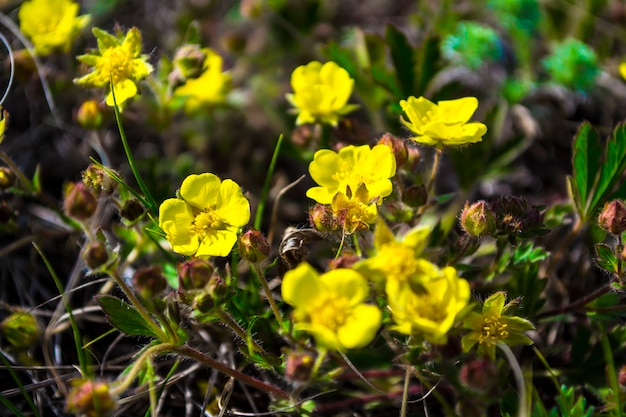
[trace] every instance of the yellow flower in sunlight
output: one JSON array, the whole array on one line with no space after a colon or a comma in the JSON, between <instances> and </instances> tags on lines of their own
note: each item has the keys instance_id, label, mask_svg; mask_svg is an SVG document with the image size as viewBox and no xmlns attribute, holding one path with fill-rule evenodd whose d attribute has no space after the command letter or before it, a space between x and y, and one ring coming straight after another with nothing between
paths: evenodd
<instances>
[{"instance_id":1,"label":"yellow flower in sunlight","mask_svg":"<svg viewBox=\"0 0 626 417\"><path fill-rule=\"evenodd\" d=\"M340 149L338 153L327 149L320 150L315 153L314 159L309 166L310 175L319 186L310 188L305 195L321 204L330 204L338 191L345 193L347 185L352 190L357 190L361 184L365 184L371 199L388 196L392 191L392 184L390 178L394 176L396 171L396 161L392 150L387 145L377 145L371 148L367 145L357 146L350 145ZM382 203L382 198L377 203Z\"/></svg>"},{"instance_id":2,"label":"yellow flower in sunlight","mask_svg":"<svg viewBox=\"0 0 626 417\"><path fill-rule=\"evenodd\" d=\"M373 340L381 324L382 313L376 306L363 303L370 293L367 280L354 270L341 268L330 271L320 276L308 263L301 263L298 267L285 273L282 284L282 294L284 301L293 306L294 330L311 333L319 346L332 350L344 350L364 347Z\"/></svg>"},{"instance_id":3,"label":"yellow flower in sunlight","mask_svg":"<svg viewBox=\"0 0 626 417\"><path fill-rule=\"evenodd\" d=\"M390 328L406 335L420 336L433 343L440 344L446 343L448 332L457 320L457 316L468 304L470 293L470 287L467 281L459 277L455 268L449 266L440 270L436 267L432 268L430 275L421 277L416 285L395 286L391 290L387 290L388 301L392 316L396 324Z\"/></svg>"},{"instance_id":4,"label":"yellow flower in sunlight","mask_svg":"<svg viewBox=\"0 0 626 417\"><path fill-rule=\"evenodd\" d=\"M483 123L467 123L478 107L478 100L474 97L469 97L453 100L440 101L436 104L423 97L417 98L412 96L405 100L401 100L399 104L408 117L408 121L401 117L401 122L417 135L411 139L424 145L447 146L455 146L470 143L480 142L487 129Z\"/></svg>"},{"instance_id":5,"label":"yellow flower in sunlight","mask_svg":"<svg viewBox=\"0 0 626 417\"><path fill-rule=\"evenodd\" d=\"M114 36L98 28L93 28L92 31L98 42L98 53L90 53L76 57L79 61L94 67L93 71L82 77L74 80L77 85L100 88L108 87L108 94L106 98L106 105L114 106L113 91L115 95L115 100L120 107L129 99L135 96L138 91L135 82L144 79L153 71L153 67L147 62L148 55L141 55L142 41L140 30L133 26L124 36L121 32Z\"/></svg>"},{"instance_id":6,"label":"yellow flower in sunlight","mask_svg":"<svg viewBox=\"0 0 626 417\"><path fill-rule=\"evenodd\" d=\"M348 185L346 194L340 191L334 196L331 205L334 217L338 219L338 224L342 226L344 233L351 234L358 230L369 229L369 225L376 221L378 213L376 202L370 201L368 190L362 182L358 189L354 193Z\"/></svg>"},{"instance_id":7,"label":"yellow flower in sunlight","mask_svg":"<svg viewBox=\"0 0 626 417\"><path fill-rule=\"evenodd\" d=\"M526 345L530 345L534 342L523 332L534 329L533 324L527 320L517 316L507 315L508 310L517 305L519 301L514 301L505 305L506 295L504 292L498 292L490 296L484 303L481 313L471 312L464 321L463 327L472 330L462 338L462 347L464 352L468 352L475 344L478 344L478 354L485 356L495 361L495 352L497 343L500 342L510 346Z\"/></svg>"},{"instance_id":8,"label":"yellow flower in sunlight","mask_svg":"<svg viewBox=\"0 0 626 417\"><path fill-rule=\"evenodd\" d=\"M69 51L72 42L82 28L86 26L90 19L89 15L78 16L80 5L70 0L31 0L23 2L18 13L21 32L31 40L38 55L46 55L56 50L64 52Z\"/></svg>"},{"instance_id":9,"label":"yellow flower in sunlight","mask_svg":"<svg viewBox=\"0 0 626 417\"><path fill-rule=\"evenodd\" d=\"M180 198L167 199L159 207L159 225L166 234L166 238L175 252L190 256L227 256L237 240L237 235L241 227L247 224L250 218L250 206L248 200L244 197L238 184L228 179L221 181L216 175L209 173L189 175L183 182L179 191Z\"/></svg>"},{"instance_id":10,"label":"yellow flower in sunlight","mask_svg":"<svg viewBox=\"0 0 626 417\"><path fill-rule=\"evenodd\" d=\"M619 72L621 76L625 81L626 79L626 62L619 64Z\"/></svg>"},{"instance_id":11,"label":"yellow flower in sunlight","mask_svg":"<svg viewBox=\"0 0 626 417\"><path fill-rule=\"evenodd\" d=\"M286 96L287 100L295 107L294 111L298 114L296 125L311 123L326 123L335 126L341 117L355 110L359 106L347 104L353 90L354 80L349 76L348 72L334 62L321 63L316 60L306 65L296 67L291 76L291 83L294 93Z\"/></svg>"},{"instance_id":12,"label":"yellow flower in sunlight","mask_svg":"<svg viewBox=\"0 0 626 417\"><path fill-rule=\"evenodd\" d=\"M174 90L175 97L185 97L185 111L190 112L194 112L200 109L204 106L212 106L224 102L227 94L230 88L231 80L231 75L222 71L223 60L222 57L209 48L203 48L201 51L205 53L206 57L203 64L203 72L196 78L187 79L185 83Z\"/></svg>"}]
</instances>

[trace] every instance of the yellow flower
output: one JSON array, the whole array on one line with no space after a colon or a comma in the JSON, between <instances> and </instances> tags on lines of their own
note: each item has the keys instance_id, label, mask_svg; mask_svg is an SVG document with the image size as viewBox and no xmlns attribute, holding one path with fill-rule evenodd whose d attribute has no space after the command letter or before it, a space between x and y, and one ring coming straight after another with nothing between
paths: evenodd
<instances>
[{"instance_id":1,"label":"yellow flower","mask_svg":"<svg viewBox=\"0 0 626 417\"><path fill-rule=\"evenodd\" d=\"M320 276L308 263L301 263L298 267L285 273L282 284L282 294L284 301L293 306L294 330L311 333L319 346L332 350L343 350L364 347L373 340L381 324L382 316L381 312L376 306L363 303L370 293L368 283L359 273L350 269L335 269Z\"/></svg>"},{"instance_id":2,"label":"yellow flower","mask_svg":"<svg viewBox=\"0 0 626 417\"><path fill-rule=\"evenodd\" d=\"M376 202L370 200L368 191L364 183L361 184L354 194L348 185L347 190L345 194L340 191L334 196L331 205L334 217L337 218L338 222L343 228L344 233L351 234L358 230L369 229L369 225L375 222L378 214Z\"/></svg>"},{"instance_id":3,"label":"yellow flower","mask_svg":"<svg viewBox=\"0 0 626 417\"><path fill-rule=\"evenodd\" d=\"M411 285L397 286L387 291L389 307L396 325L391 328L403 334L421 336L432 343L441 344L446 343L448 330L457 322L457 315L467 306L470 295L470 288L468 282L458 276L455 268L449 266L442 269L433 268L429 276L420 277L418 285Z\"/></svg>"},{"instance_id":4,"label":"yellow flower","mask_svg":"<svg viewBox=\"0 0 626 417\"><path fill-rule=\"evenodd\" d=\"M464 352L468 352L474 345L478 343L478 354L485 356L495 361L495 349L498 342L504 343L510 346L526 345L530 345L534 342L523 332L534 329L533 324L527 320L517 316L506 315L507 311L516 305L518 302L511 302L505 305L506 297L505 292L497 292L491 296L484 302L481 313L471 312L464 321L463 326L472 331L462 338L462 347Z\"/></svg>"},{"instance_id":5,"label":"yellow flower","mask_svg":"<svg viewBox=\"0 0 626 417\"><path fill-rule=\"evenodd\" d=\"M134 27L129 30L125 36L121 33L114 36L98 28L93 28L92 32L97 39L99 53L91 53L76 57L79 61L94 67L93 71L82 77L74 80L76 84L87 87L108 87L109 91L106 100L106 105L114 106L113 94L114 90L116 103L121 107L127 100L135 96L138 90L135 82L144 79L153 71L153 67L147 62L148 55L141 55L142 41L140 31Z\"/></svg>"},{"instance_id":6,"label":"yellow flower","mask_svg":"<svg viewBox=\"0 0 626 417\"><path fill-rule=\"evenodd\" d=\"M341 117L355 110L359 106L347 104L353 89L354 81L349 75L347 71L333 62L321 63L316 60L306 65L296 67L291 76L291 83L294 93L286 96L287 100L295 107L294 111L298 114L296 125L311 123L326 123L335 126Z\"/></svg>"},{"instance_id":7,"label":"yellow flower","mask_svg":"<svg viewBox=\"0 0 626 417\"><path fill-rule=\"evenodd\" d=\"M222 71L222 66L223 62L222 57L209 48L205 48L200 51L205 52L206 56L203 65L203 71L198 78L187 79L183 85L175 89L174 94L177 97L185 97L185 111L192 113L200 109L204 106L210 106L224 102L231 83L231 75Z\"/></svg>"},{"instance_id":8,"label":"yellow flower","mask_svg":"<svg viewBox=\"0 0 626 417\"><path fill-rule=\"evenodd\" d=\"M90 19L89 15L78 16L79 4L69 0L30 0L23 3L20 8L18 15L20 22L20 29L32 42L38 55L47 55L56 50L69 51L71 43L81 29L86 26Z\"/></svg>"},{"instance_id":9,"label":"yellow flower","mask_svg":"<svg viewBox=\"0 0 626 417\"><path fill-rule=\"evenodd\" d=\"M416 98L412 96L405 100L401 100L400 105L408 117L408 121L401 117L401 122L417 135L411 139L424 145L447 146L455 146L470 143L480 142L487 129L483 123L467 123L478 107L478 100L474 97L469 97L453 100L440 101L436 105L424 97Z\"/></svg>"},{"instance_id":10,"label":"yellow flower","mask_svg":"<svg viewBox=\"0 0 626 417\"><path fill-rule=\"evenodd\" d=\"M167 199L159 207L159 225L166 234L166 238L175 252L190 256L227 256L236 242L239 229L247 224L250 218L250 208L248 200L244 197L239 186L231 180L221 181L216 175L208 173L197 175L189 175L183 182L179 191L180 198Z\"/></svg>"},{"instance_id":11,"label":"yellow flower","mask_svg":"<svg viewBox=\"0 0 626 417\"><path fill-rule=\"evenodd\" d=\"M371 199L390 195L392 191L392 184L390 178L394 176L396 171L396 161L393 153L387 145L377 145L371 148L367 145L357 147L352 145L340 149L338 153L327 149L320 150L315 153L314 159L309 166L310 175L319 186L310 188L305 195L321 204L330 204L338 190L345 193L347 185L352 190L357 190L361 184L365 184ZM381 197L377 203L382 204Z\"/></svg>"},{"instance_id":12,"label":"yellow flower","mask_svg":"<svg viewBox=\"0 0 626 417\"><path fill-rule=\"evenodd\" d=\"M619 64L619 72L622 78L626 80L626 62Z\"/></svg>"}]
</instances>

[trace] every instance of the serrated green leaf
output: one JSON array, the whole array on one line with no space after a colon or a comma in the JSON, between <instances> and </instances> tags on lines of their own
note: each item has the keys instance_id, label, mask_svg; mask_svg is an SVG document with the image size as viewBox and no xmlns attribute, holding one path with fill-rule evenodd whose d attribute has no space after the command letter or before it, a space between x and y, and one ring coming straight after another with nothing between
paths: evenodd
<instances>
[{"instance_id":1,"label":"serrated green leaf","mask_svg":"<svg viewBox=\"0 0 626 417\"><path fill-rule=\"evenodd\" d=\"M130 336L141 336L158 337L151 327L137 311L135 308L118 298L104 294L96 299L105 314L107 319L111 325L123 333Z\"/></svg>"},{"instance_id":2,"label":"serrated green leaf","mask_svg":"<svg viewBox=\"0 0 626 417\"><path fill-rule=\"evenodd\" d=\"M416 61L414 49L409 43L405 34L393 25L387 25L385 34L385 38L390 48L391 57L396 73L397 78L404 98L414 94Z\"/></svg>"},{"instance_id":3,"label":"serrated green leaf","mask_svg":"<svg viewBox=\"0 0 626 417\"><path fill-rule=\"evenodd\" d=\"M600 158L602 157L602 149L599 137L597 133L588 122L584 122L580 127L574 139L572 163L573 167L573 180L571 183L576 206L581 217L586 219L588 214L587 205L592 192L592 188L599 171Z\"/></svg>"},{"instance_id":4,"label":"serrated green leaf","mask_svg":"<svg viewBox=\"0 0 626 417\"><path fill-rule=\"evenodd\" d=\"M604 244L595 244L596 253L597 257L594 259L599 267L609 272L614 273L618 272L618 261L612 248Z\"/></svg>"},{"instance_id":5,"label":"serrated green leaf","mask_svg":"<svg viewBox=\"0 0 626 417\"><path fill-rule=\"evenodd\" d=\"M606 145L605 160L601 167L600 177L592 200L586 212L586 218L590 218L594 216L596 208L605 202L626 169L626 126L622 124L615 129L613 136L608 141ZM590 153L589 158L593 156Z\"/></svg>"}]
</instances>

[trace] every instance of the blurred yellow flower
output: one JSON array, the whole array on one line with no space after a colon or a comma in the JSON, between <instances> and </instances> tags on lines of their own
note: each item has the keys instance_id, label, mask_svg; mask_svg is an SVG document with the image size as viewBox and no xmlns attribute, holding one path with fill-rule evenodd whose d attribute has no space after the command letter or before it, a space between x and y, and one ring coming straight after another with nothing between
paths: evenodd
<instances>
[{"instance_id":1,"label":"blurred yellow flower","mask_svg":"<svg viewBox=\"0 0 626 417\"><path fill-rule=\"evenodd\" d=\"M166 234L166 238L175 252L190 256L227 256L237 240L237 235L241 227L245 226L250 218L250 206L248 200L244 197L238 184L228 179L221 181L216 175L209 173L189 175L183 182L179 191L180 198L167 199L159 207L159 225Z\"/></svg>"},{"instance_id":2,"label":"blurred yellow flower","mask_svg":"<svg viewBox=\"0 0 626 417\"><path fill-rule=\"evenodd\" d=\"M467 281L459 277L455 268L449 266L440 270L433 265L429 275L420 277L419 282L414 285L396 286L387 291L388 301L392 316L396 324L390 328L406 335L420 336L432 343L441 344L446 343L448 332L457 320L457 315L467 306L470 295L470 287Z\"/></svg>"},{"instance_id":3,"label":"blurred yellow flower","mask_svg":"<svg viewBox=\"0 0 626 417\"><path fill-rule=\"evenodd\" d=\"M412 96L405 100L401 100L399 104L408 117L408 121L401 117L401 122L417 135L411 139L424 145L445 146L456 146L471 143L480 142L487 129L483 123L467 123L478 107L478 100L474 97L469 97L453 100L447 100L441 101L436 104L423 97L417 98Z\"/></svg>"},{"instance_id":4,"label":"blurred yellow flower","mask_svg":"<svg viewBox=\"0 0 626 417\"><path fill-rule=\"evenodd\" d=\"M127 100L135 96L138 91L135 82L144 79L153 71L153 67L147 62L148 55L141 55L142 41L140 30L133 26L124 36L121 32L114 36L98 28L93 28L92 31L98 42L98 53L90 53L76 57L79 61L94 67L93 71L82 77L74 80L77 85L100 88L107 87L109 91L106 100L106 105L114 106L113 94L114 90L116 103L121 107Z\"/></svg>"},{"instance_id":5,"label":"blurred yellow flower","mask_svg":"<svg viewBox=\"0 0 626 417\"><path fill-rule=\"evenodd\" d=\"M331 205L334 217L338 219L338 224L342 226L344 233L351 234L358 230L369 229L369 225L376 221L378 213L376 202L370 201L368 190L362 182L358 189L353 192L348 185L346 194L340 191L333 198Z\"/></svg>"},{"instance_id":6,"label":"blurred yellow flower","mask_svg":"<svg viewBox=\"0 0 626 417\"><path fill-rule=\"evenodd\" d=\"M626 80L626 62L619 64L619 72L622 78Z\"/></svg>"},{"instance_id":7,"label":"blurred yellow flower","mask_svg":"<svg viewBox=\"0 0 626 417\"><path fill-rule=\"evenodd\" d=\"M507 311L519 303L511 302L505 305L506 297L505 292L498 292L490 296L484 303L481 313L472 312L464 319L463 327L472 330L462 338L462 347L464 352L468 352L475 344L478 344L478 354L485 356L495 361L495 352L497 343L502 342L509 346L530 345L534 342L523 332L534 329L534 325L527 320L517 316L506 315Z\"/></svg>"},{"instance_id":8,"label":"blurred yellow flower","mask_svg":"<svg viewBox=\"0 0 626 417\"><path fill-rule=\"evenodd\" d=\"M319 346L328 349L341 351L364 347L373 340L381 324L382 313L376 306L363 303L369 295L369 287L366 279L354 270L342 268L330 271L320 276L308 263L301 263L298 267L285 273L282 284L282 294L284 301L293 306L294 330L311 333Z\"/></svg>"},{"instance_id":9,"label":"blurred yellow flower","mask_svg":"<svg viewBox=\"0 0 626 417\"><path fill-rule=\"evenodd\" d=\"M341 117L355 110L359 106L347 104L353 90L354 80L349 76L348 72L334 62L321 63L317 61L313 61L308 64L296 68L291 75L291 83L294 93L286 95L287 100L295 107L294 111L298 114L296 125L311 123L325 123L335 126Z\"/></svg>"},{"instance_id":10,"label":"blurred yellow flower","mask_svg":"<svg viewBox=\"0 0 626 417\"><path fill-rule=\"evenodd\" d=\"M371 200L380 197L378 204L382 204L382 198L392 194L392 184L390 178L394 176L396 171L396 162L394 154L387 145L377 145L371 148L367 145L357 146L350 145L340 149L338 153L327 149L320 150L315 153L314 159L309 166L310 175L319 186L310 188L305 195L321 204L330 204L338 190L345 194L347 185L355 192L361 184L365 184Z\"/></svg>"},{"instance_id":11,"label":"blurred yellow flower","mask_svg":"<svg viewBox=\"0 0 626 417\"><path fill-rule=\"evenodd\" d=\"M203 65L203 72L196 78L190 78L181 86L175 89L174 94L177 97L185 97L185 111L193 113L205 106L210 106L223 103L230 88L231 80L231 75L222 71L223 60L221 56L209 48L203 48L202 50L206 55Z\"/></svg>"},{"instance_id":12,"label":"blurred yellow flower","mask_svg":"<svg viewBox=\"0 0 626 417\"><path fill-rule=\"evenodd\" d=\"M68 52L74 39L82 28L86 26L90 19L89 15L78 16L80 5L70 0L30 0L23 3L20 8L18 14L21 32L31 40L38 55L47 55L56 50Z\"/></svg>"}]
</instances>

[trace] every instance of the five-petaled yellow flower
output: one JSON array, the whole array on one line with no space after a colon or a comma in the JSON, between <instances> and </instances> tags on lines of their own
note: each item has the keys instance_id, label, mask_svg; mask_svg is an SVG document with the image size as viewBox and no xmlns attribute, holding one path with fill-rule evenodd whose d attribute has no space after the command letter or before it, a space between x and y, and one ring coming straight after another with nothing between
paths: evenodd
<instances>
[{"instance_id":1,"label":"five-petaled yellow flower","mask_svg":"<svg viewBox=\"0 0 626 417\"><path fill-rule=\"evenodd\" d=\"M478 100L474 97L469 97L453 100L447 100L441 101L436 104L423 97L416 98L412 96L405 100L401 100L400 105L408 117L408 121L401 117L401 122L417 135L411 140L427 145L433 145L438 147L447 146L456 146L471 143L480 142L487 129L483 123L467 123L478 107Z\"/></svg>"},{"instance_id":2,"label":"five-petaled yellow flower","mask_svg":"<svg viewBox=\"0 0 626 417\"><path fill-rule=\"evenodd\" d=\"M282 294L284 301L296 308L293 313L294 329L312 334L319 346L328 349L341 351L364 347L373 340L381 324L382 313L376 306L363 303L369 295L369 287L365 278L352 269L339 268L320 275L307 263L301 263L298 267L285 273L282 284Z\"/></svg>"},{"instance_id":3,"label":"five-petaled yellow flower","mask_svg":"<svg viewBox=\"0 0 626 417\"><path fill-rule=\"evenodd\" d=\"M201 49L206 55L203 65L203 72L196 78L191 78L186 80L185 84L175 89L174 95L178 97L185 97L185 111L193 113L205 106L210 106L223 103L230 88L231 80L231 75L222 71L223 60L221 56L209 48Z\"/></svg>"},{"instance_id":4,"label":"five-petaled yellow flower","mask_svg":"<svg viewBox=\"0 0 626 417\"><path fill-rule=\"evenodd\" d=\"M382 204L382 198L392 194L392 183L390 178L394 176L396 171L396 162L395 157L390 147L386 145L377 145L371 148L367 145L357 146L350 145L340 149L338 153L327 149L320 150L315 153L314 159L309 166L310 175L319 186L310 188L305 195L321 204L331 204L335 195L339 192L346 193L348 185L353 192L357 190L361 184L365 184L371 200L379 197L378 204Z\"/></svg>"},{"instance_id":5,"label":"five-petaled yellow flower","mask_svg":"<svg viewBox=\"0 0 626 417\"><path fill-rule=\"evenodd\" d=\"M31 40L38 55L46 55L56 50L64 52L69 51L72 42L82 28L86 26L90 19L89 15L78 16L80 5L70 0L31 0L23 3L18 13L21 32Z\"/></svg>"},{"instance_id":6,"label":"five-petaled yellow flower","mask_svg":"<svg viewBox=\"0 0 626 417\"><path fill-rule=\"evenodd\" d=\"M180 198L167 199L159 207L159 225L166 234L166 238L175 252L190 256L227 256L237 240L237 235L240 229L247 224L250 218L250 206L248 200L244 197L238 184L228 179L221 181L216 175L209 173L189 175L183 182L179 191Z\"/></svg>"},{"instance_id":7,"label":"five-petaled yellow flower","mask_svg":"<svg viewBox=\"0 0 626 417\"><path fill-rule=\"evenodd\" d=\"M462 347L464 352L469 351L474 345L478 343L478 354L495 360L496 345L500 342L510 346L530 345L534 342L523 332L534 329L534 325L527 320L517 316L507 315L508 310L517 305L517 302L511 302L505 305L507 295L503 292L497 292L484 301L481 313L472 312L465 318L463 327L472 330L462 338Z\"/></svg>"},{"instance_id":8,"label":"five-petaled yellow flower","mask_svg":"<svg viewBox=\"0 0 626 417\"><path fill-rule=\"evenodd\" d=\"M147 62L148 56L141 54L142 44L141 32L133 26L124 36L121 32L114 36L98 28L93 28L92 32L97 39L99 53L90 53L76 57L79 61L94 67L93 71L82 77L74 80L76 84L87 87L108 87L109 92L106 98L106 105L114 106L113 92L118 106L122 106L127 100L135 96L138 91L135 82L144 79L153 71L153 67Z\"/></svg>"},{"instance_id":9,"label":"five-petaled yellow flower","mask_svg":"<svg viewBox=\"0 0 626 417\"><path fill-rule=\"evenodd\" d=\"M311 123L325 123L335 126L341 117L355 110L359 106L347 104L353 89L354 81L345 69L333 62L321 63L317 61L313 61L308 64L296 68L291 75L291 83L294 93L286 96L287 100L295 107L294 111L298 114L296 125Z\"/></svg>"}]
</instances>

